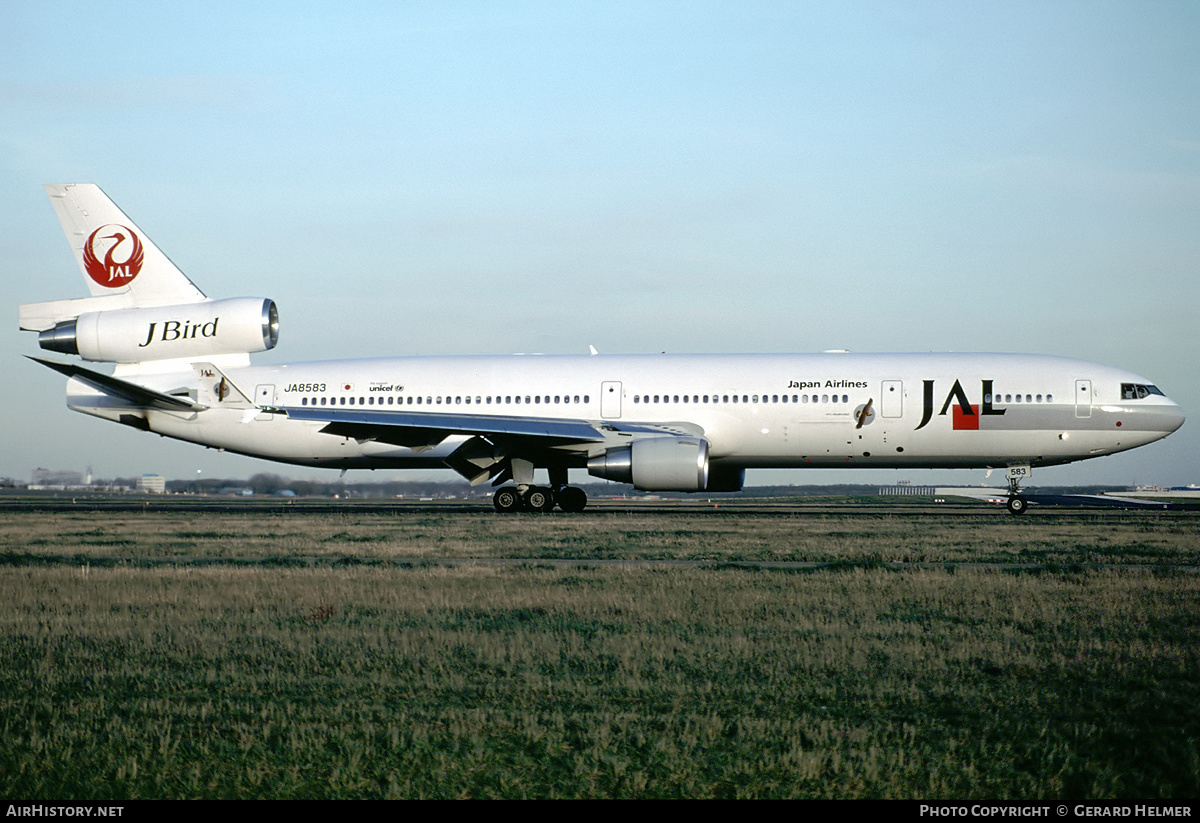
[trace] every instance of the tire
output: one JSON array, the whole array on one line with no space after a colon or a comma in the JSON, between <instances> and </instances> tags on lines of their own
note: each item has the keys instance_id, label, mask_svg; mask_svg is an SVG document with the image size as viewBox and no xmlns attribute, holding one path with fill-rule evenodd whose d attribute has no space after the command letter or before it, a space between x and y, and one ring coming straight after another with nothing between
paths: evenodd
<instances>
[{"instance_id":1,"label":"tire","mask_svg":"<svg viewBox=\"0 0 1200 823\"><path fill-rule=\"evenodd\" d=\"M1028 506L1026 499L1020 495L1013 495L1008 498L1007 504L1007 508L1010 513L1017 515L1025 513Z\"/></svg>"},{"instance_id":2,"label":"tire","mask_svg":"<svg viewBox=\"0 0 1200 823\"><path fill-rule=\"evenodd\" d=\"M517 489L511 486L505 486L496 491L493 497L494 506L497 512L504 514L520 511L523 507L523 501Z\"/></svg>"},{"instance_id":3,"label":"tire","mask_svg":"<svg viewBox=\"0 0 1200 823\"><path fill-rule=\"evenodd\" d=\"M581 512L585 507L587 503L587 497L585 492L581 489L574 487L564 487L557 492L555 496L558 506L565 512L574 513Z\"/></svg>"},{"instance_id":4,"label":"tire","mask_svg":"<svg viewBox=\"0 0 1200 823\"><path fill-rule=\"evenodd\" d=\"M524 499L526 509L530 511L542 513L552 511L554 504L554 497L551 490L543 487L532 486L526 491Z\"/></svg>"}]
</instances>

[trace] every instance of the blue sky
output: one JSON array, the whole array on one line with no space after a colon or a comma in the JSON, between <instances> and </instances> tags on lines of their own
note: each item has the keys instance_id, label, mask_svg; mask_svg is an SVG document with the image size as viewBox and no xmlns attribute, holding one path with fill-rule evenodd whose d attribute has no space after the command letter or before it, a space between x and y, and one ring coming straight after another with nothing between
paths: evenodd
<instances>
[{"instance_id":1,"label":"blue sky","mask_svg":"<svg viewBox=\"0 0 1200 823\"><path fill-rule=\"evenodd\" d=\"M1200 3L1159 1L959 4L955 2L265 3L0 3L0 244L10 315L0 377L21 399L4 407L0 475L26 479L34 467L93 469L98 476L302 474L300 470L175 444L67 411L60 377L23 359L37 343L16 329L16 305L86 294L40 184L95 181L212 297L266 295L281 305L281 343L262 362L388 354L626 351L1026 351L1080 357L1129 368L1155 381L1194 418L1166 441L1126 454L1036 473L1042 483L1200 483L1200 391L1196 361L1200 339ZM983 472L751 473L754 482L981 482Z\"/></svg>"}]
</instances>

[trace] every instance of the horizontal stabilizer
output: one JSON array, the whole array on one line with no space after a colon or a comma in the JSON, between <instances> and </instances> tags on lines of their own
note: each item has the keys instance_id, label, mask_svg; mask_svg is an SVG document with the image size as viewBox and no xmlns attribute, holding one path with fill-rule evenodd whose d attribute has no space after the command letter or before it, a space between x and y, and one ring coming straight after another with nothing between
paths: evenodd
<instances>
[{"instance_id":1,"label":"horizontal stabilizer","mask_svg":"<svg viewBox=\"0 0 1200 823\"><path fill-rule=\"evenodd\" d=\"M201 411L207 407L197 403L189 397L178 397L153 390L124 380L100 373L72 364L53 361L27 356L31 360L40 363L69 377L76 378L100 392L124 400L137 407L151 408L175 411Z\"/></svg>"},{"instance_id":2,"label":"horizontal stabilizer","mask_svg":"<svg viewBox=\"0 0 1200 823\"><path fill-rule=\"evenodd\" d=\"M127 292L113 295L87 298L80 298L23 305L19 306L19 326L22 331L45 331L52 328L59 323L77 318L83 313L127 309L135 306L133 299Z\"/></svg>"}]
</instances>

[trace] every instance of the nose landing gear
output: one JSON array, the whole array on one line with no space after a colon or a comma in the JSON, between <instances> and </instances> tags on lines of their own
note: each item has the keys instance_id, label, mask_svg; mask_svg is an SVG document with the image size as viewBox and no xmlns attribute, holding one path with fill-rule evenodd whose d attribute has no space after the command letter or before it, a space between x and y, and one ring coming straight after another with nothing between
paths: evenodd
<instances>
[{"instance_id":1,"label":"nose landing gear","mask_svg":"<svg viewBox=\"0 0 1200 823\"><path fill-rule=\"evenodd\" d=\"M1009 486L1009 494L1006 506L1010 513L1016 515L1026 513L1028 506L1028 502L1024 496L1020 494L1019 485L1020 481L1031 475L1031 466L1026 464L1010 465L1007 472L1007 478Z\"/></svg>"}]
</instances>

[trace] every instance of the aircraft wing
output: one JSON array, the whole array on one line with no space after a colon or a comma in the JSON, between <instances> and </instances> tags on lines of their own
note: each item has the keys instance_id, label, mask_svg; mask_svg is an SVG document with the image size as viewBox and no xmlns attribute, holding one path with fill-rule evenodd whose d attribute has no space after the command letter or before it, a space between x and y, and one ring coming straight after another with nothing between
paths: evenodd
<instances>
[{"instance_id":1,"label":"aircraft wing","mask_svg":"<svg viewBox=\"0 0 1200 823\"><path fill-rule=\"evenodd\" d=\"M198 411L208 408L204 405L196 402L187 396L178 396L160 392L108 375L97 372L69 363L64 363L27 356L30 359L57 371L69 377L73 377L102 393L125 401L136 407L143 408L153 408L174 411Z\"/></svg>"},{"instance_id":2,"label":"aircraft wing","mask_svg":"<svg viewBox=\"0 0 1200 823\"><path fill-rule=\"evenodd\" d=\"M523 416L507 416L469 413L300 407L289 406L280 410L292 419L326 422L322 432L365 440L375 440L416 449L430 448L451 435L474 435L489 439L519 440L538 447L605 442L616 435L647 436L679 435L698 436L704 433L699 427L686 423L650 424Z\"/></svg>"}]
</instances>

